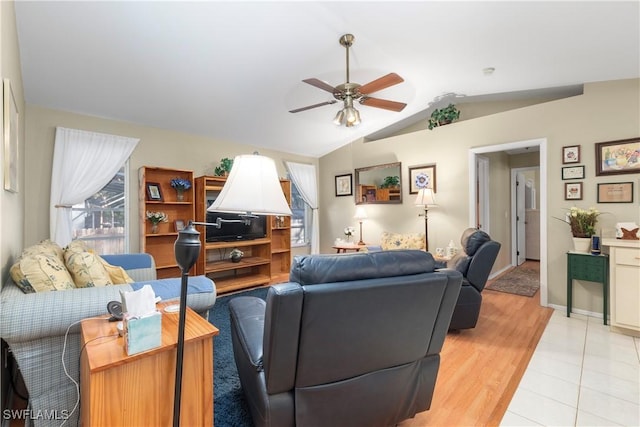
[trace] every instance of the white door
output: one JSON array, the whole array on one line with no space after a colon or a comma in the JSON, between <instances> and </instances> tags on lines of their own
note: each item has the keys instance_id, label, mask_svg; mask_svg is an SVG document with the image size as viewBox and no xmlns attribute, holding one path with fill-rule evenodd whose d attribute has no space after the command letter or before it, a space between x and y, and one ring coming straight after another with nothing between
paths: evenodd
<instances>
[{"instance_id":1,"label":"white door","mask_svg":"<svg viewBox=\"0 0 640 427\"><path fill-rule=\"evenodd\" d=\"M516 243L517 251L517 265L520 265L525 262L526 258L525 221L525 178L523 173L519 172L516 175L516 227L517 245Z\"/></svg>"},{"instance_id":2,"label":"white door","mask_svg":"<svg viewBox=\"0 0 640 427\"><path fill-rule=\"evenodd\" d=\"M476 186L476 205L475 209L476 217L475 227L490 234L489 209L490 211L489 192L489 161L488 157L478 156L476 158L476 168L477 174L475 182Z\"/></svg>"}]
</instances>

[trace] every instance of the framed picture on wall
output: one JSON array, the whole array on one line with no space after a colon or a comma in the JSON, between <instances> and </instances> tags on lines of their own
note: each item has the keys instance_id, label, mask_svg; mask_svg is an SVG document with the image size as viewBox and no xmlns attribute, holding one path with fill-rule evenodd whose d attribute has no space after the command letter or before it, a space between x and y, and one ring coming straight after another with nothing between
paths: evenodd
<instances>
[{"instance_id":1,"label":"framed picture on wall","mask_svg":"<svg viewBox=\"0 0 640 427\"><path fill-rule=\"evenodd\" d=\"M335 196L353 196L353 187L352 183L353 179L353 174L344 174L335 176Z\"/></svg>"},{"instance_id":2,"label":"framed picture on wall","mask_svg":"<svg viewBox=\"0 0 640 427\"><path fill-rule=\"evenodd\" d=\"M596 153L596 176L619 174L640 173L640 138L632 138L632 139L604 142L595 144Z\"/></svg>"},{"instance_id":3,"label":"framed picture on wall","mask_svg":"<svg viewBox=\"0 0 640 427\"><path fill-rule=\"evenodd\" d=\"M576 182L572 183L565 183L565 200L582 200L583 196L582 195L583 186L582 182Z\"/></svg>"},{"instance_id":4,"label":"framed picture on wall","mask_svg":"<svg viewBox=\"0 0 640 427\"><path fill-rule=\"evenodd\" d=\"M562 154L563 158L562 162L563 164L578 163L580 162L580 145L575 145L571 146L564 146L562 149Z\"/></svg>"},{"instance_id":5,"label":"framed picture on wall","mask_svg":"<svg viewBox=\"0 0 640 427\"><path fill-rule=\"evenodd\" d=\"M426 165L412 166L408 168L410 185L410 194L417 194L421 188L431 188L435 194L437 192L436 185L436 164L430 164Z\"/></svg>"},{"instance_id":6,"label":"framed picture on wall","mask_svg":"<svg viewBox=\"0 0 640 427\"><path fill-rule=\"evenodd\" d=\"M617 183L597 183L597 203L633 203L633 182L621 182Z\"/></svg>"},{"instance_id":7,"label":"framed picture on wall","mask_svg":"<svg viewBox=\"0 0 640 427\"><path fill-rule=\"evenodd\" d=\"M585 166L570 166L568 167L562 167L562 180L568 180L585 179Z\"/></svg>"},{"instance_id":8,"label":"framed picture on wall","mask_svg":"<svg viewBox=\"0 0 640 427\"><path fill-rule=\"evenodd\" d=\"M19 140L18 126L19 122L19 117L16 100L12 89L10 80L5 78L3 81L3 101L4 115L3 119L4 133L4 189L10 192L18 193L18 162Z\"/></svg>"}]
</instances>

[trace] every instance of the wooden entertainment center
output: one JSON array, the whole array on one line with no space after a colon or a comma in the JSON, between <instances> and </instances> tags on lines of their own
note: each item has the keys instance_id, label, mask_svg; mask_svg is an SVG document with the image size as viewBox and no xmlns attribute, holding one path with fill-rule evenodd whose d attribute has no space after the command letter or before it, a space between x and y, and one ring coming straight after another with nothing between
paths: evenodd
<instances>
[{"instance_id":1,"label":"wooden entertainment center","mask_svg":"<svg viewBox=\"0 0 640 427\"><path fill-rule=\"evenodd\" d=\"M212 176L201 176L194 179L192 171L150 167L143 166L139 170L140 186L140 236L141 251L153 254L159 278L181 276L173 255L173 245L177 237L174 221L181 220L185 225L192 219L197 222L206 222L207 202L215 199L226 182L226 177ZM291 263L291 217L268 216L267 221L267 232L265 238L227 242L206 242L206 226L195 226L200 233L202 248L192 274L205 275L214 280L217 292L222 293L287 280ZM146 210L163 211L169 215L168 223L160 223L159 233L151 233L151 225L146 219ZM187 178L192 182L192 187L184 193L184 201L178 203L175 190L170 186L170 180L175 177ZM160 185L162 200L149 200L147 188L149 183ZM280 183L287 202L291 205L291 182L283 179ZM244 252L243 258L238 262L232 262L228 256L235 247Z\"/></svg>"}]
</instances>

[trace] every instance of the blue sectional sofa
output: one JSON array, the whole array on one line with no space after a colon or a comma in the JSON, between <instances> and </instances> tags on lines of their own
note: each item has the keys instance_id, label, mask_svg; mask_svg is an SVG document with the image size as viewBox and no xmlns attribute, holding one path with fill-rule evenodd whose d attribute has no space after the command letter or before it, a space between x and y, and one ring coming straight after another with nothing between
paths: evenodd
<instances>
[{"instance_id":1,"label":"blue sectional sofa","mask_svg":"<svg viewBox=\"0 0 640 427\"><path fill-rule=\"evenodd\" d=\"M163 300L179 299L180 279L157 279L154 259L148 254L121 255L103 256L111 265L120 265L135 282L130 284L115 285L26 294L11 280L4 285L0 294L0 337L6 341L17 362L29 393L29 407L34 415L42 414L46 411L62 416L71 413L79 397L76 385L65 375L62 363L63 351L66 368L70 376L79 382L80 337L80 320L107 314L106 306L109 301L121 299L120 292L137 290L148 283ZM205 276L189 277L189 286L187 300L188 306L206 318L208 310L213 307L216 299L215 284ZM49 420L39 416L27 421L26 425L43 426L59 426L63 420ZM78 408L66 422L64 426L77 426Z\"/></svg>"}]
</instances>

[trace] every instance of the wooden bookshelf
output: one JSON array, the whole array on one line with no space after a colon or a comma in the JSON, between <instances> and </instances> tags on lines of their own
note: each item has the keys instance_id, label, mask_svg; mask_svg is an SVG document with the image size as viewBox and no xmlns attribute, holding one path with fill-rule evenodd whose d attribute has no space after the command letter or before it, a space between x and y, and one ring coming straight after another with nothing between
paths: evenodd
<instances>
[{"instance_id":1,"label":"wooden bookshelf","mask_svg":"<svg viewBox=\"0 0 640 427\"><path fill-rule=\"evenodd\" d=\"M197 275L205 275L214 280L218 294L255 286L273 283L289 273L291 253L290 244L290 217L280 217L270 216L267 220L267 234L265 238L251 240L228 242L206 242L206 226L195 226L200 233L202 249L195 267ZM226 181L226 177L208 176L195 177L195 222L206 222L206 210L208 206L208 201L215 199L222 189ZM230 262L229 255L233 248L237 248L244 252L243 258L238 263ZM286 198L290 205L290 181L281 179L281 185Z\"/></svg>"},{"instance_id":2,"label":"wooden bookshelf","mask_svg":"<svg viewBox=\"0 0 640 427\"><path fill-rule=\"evenodd\" d=\"M144 166L139 169L139 206L140 238L140 251L151 254L155 261L158 278L180 277L181 273L174 256L174 244L178 235L175 220L182 220L185 225L188 221L194 218L194 186L193 171ZM192 183L192 187L184 192L184 200L179 202L176 190L171 187L170 182L172 178L180 178L187 179ZM152 233L152 223L146 219L146 211L163 212L168 215L168 222L158 223L158 233ZM161 200L151 200L148 190L148 185L158 185Z\"/></svg>"}]
</instances>

